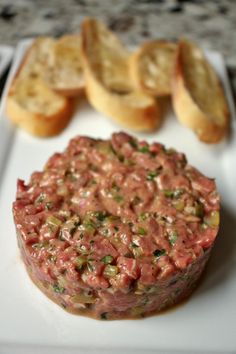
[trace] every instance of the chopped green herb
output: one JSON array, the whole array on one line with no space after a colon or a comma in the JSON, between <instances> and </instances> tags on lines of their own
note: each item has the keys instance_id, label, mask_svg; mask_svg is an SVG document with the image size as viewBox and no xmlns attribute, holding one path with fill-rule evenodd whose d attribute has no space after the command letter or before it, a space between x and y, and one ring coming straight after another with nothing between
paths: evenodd
<instances>
[{"instance_id":1,"label":"chopped green herb","mask_svg":"<svg viewBox=\"0 0 236 354\"><path fill-rule=\"evenodd\" d=\"M107 229L103 229L100 231L103 235L107 236L109 234L109 230Z\"/></svg>"},{"instance_id":2,"label":"chopped green herb","mask_svg":"<svg viewBox=\"0 0 236 354\"><path fill-rule=\"evenodd\" d=\"M85 229L88 233L93 235L96 231L96 224L91 220L86 220L86 222L85 220L83 224L85 228Z\"/></svg>"},{"instance_id":3,"label":"chopped green herb","mask_svg":"<svg viewBox=\"0 0 236 354\"><path fill-rule=\"evenodd\" d=\"M166 250L165 249L161 249L161 250L158 249L154 251L153 254L154 256L158 258L164 255L166 255Z\"/></svg>"},{"instance_id":4,"label":"chopped green herb","mask_svg":"<svg viewBox=\"0 0 236 354\"><path fill-rule=\"evenodd\" d=\"M83 267L87 262L87 261L86 257L82 256L80 256L76 258L76 266L80 271Z\"/></svg>"},{"instance_id":5,"label":"chopped green herb","mask_svg":"<svg viewBox=\"0 0 236 354\"><path fill-rule=\"evenodd\" d=\"M57 293L63 294L65 290L65 288L61 286L60 286L57 284L56 283L53 287L53 290Z\"/></svg>"},{"instance_id":6,"label":"chopped green herb","mask_svg":"<svg viewBox=\"0 0 236 354\"><path fill-rule=\"evenodd\" d=\"M155 178L156 177L158 176L159 172L157 171L149 171L147 175L147 180L149 180L153 181Z\"/></svg>"},{"instance_id":7,"label":"chopped green herb","mask_svg":"<svg viewBox=\"0 0 236 354\"><path fill-rule=\"evenodd\" d=\"M89 244L94 244L95 241L93 239L89 241L91 243Z\"/></svg>"},{"instance_id":8,"label":"chopped green herb","mask_svg":"<svg viewBox=\"0 0 236 354\"><path fill-rule=\"evenodd\" d=\"M142 146L144 147L140 147L138 150L139 152L144 153L149 153L150 152L149 147L150 146Z\"/></svg>"},{"instance_id":9,"label":"chopped green herb","mask_svg":"<svg viewBox=\"0 0 236 354\"><path fill-rule=\"evenodd\" d=\"M181 189L177 189L175 190L164 190L164 195L168 198L173 198L177 199L182 195L184 191Z\"/></svg>"},{"instance_id":10,"label":"chopped green herb","mask_svg":"<svg viewBox=\"0 0 236 354\"><path fill-rule=\"evenodd\" d=\"M139 219L142 221L144 221L148 218L149 214L147 212L143 212L139 215Z\"/></svg>"},{"instance_id":11,"label":"chopped green herb","mask_svg":"<svg viewBox=\"0 0 236 354\"><path fill-rule=\"evenodd\" d=\"M42 202L45 198L45 194L41 193L37 198L35 201L36 204L38 204Z\"/></svg>"},{"instance_id":12,"label":"chopped green herb","mask_svg":"<svg viewBox=\"0 0 236 354\"><path fill-rule=\"evenodd\" d=\"M58 258L54 255L49 255L48 259L52 262L55 263L57 259Z\"/></svg>"},{"instance_id":13,"label":"chopped green herb","mask_svg":"<svg viewBox=\"0 0 236 354\"><path fill-rule=\"evenodd\" d=\"M170 233L169 240L170 244L173 246L175 244L178 237L178 235L177 231L173 231Z\"/></svg>"},{"instance_id":14,"label":"chopped green herb","mask_svg":"<svg viewBox=\"0 0 236 354\"><path fill-rule=\"evenodd\" d=\"M102 222L106 219L107 215L108 214L104 211L96 211L98 212L94 212L94 215L98 221Z\"/></svg>"},{"instance_id":15,"label":"chopped green herb","mask_svg":"<svg viewBox=\"0 0 236 354\"><path fill-rule=\"evenodd\" d=\"M122 196L117 194L118 195L114 195L113 198L115 201L119 203L123 201L123 197Z\"/></svg>"},{"instance_id":16,"label":"chopped green herb","mask_svg":"<svg viewBox=\"0 0 236 354\"><path fill-rule=\"evenodd\" d=\"M33 248L40 249L44 247L46 247L50 244L49 243L48 241L43 241L45 242L36 243L32 245Z\"/></svg>"},{"instance_id":17,"label":"chopped green herb","mask_svg":"<svg viewBox=\"0 0 236 354\"><path fill-rule=\"evenodd\" d=\"M112 257L114 256L109 255L105 255L107 256L102 257L101 261L105 264L113 263L112 262L114 258Z\"/></svg>"},{"instance_id":18,"label":"chopped green herb","mask_svg":"<svg viewBox=\"0 0 236 354\"><path fill-rule=\"evenodd\" d=\"M53 203L51 202L47 202L45 205L46 210L51 210L53 206Z\"/></svg>"},{"instance_id":19,"label":"chopped green herb","mask_svg":"<svg viewBox=\"0 0 236 354\"><path fill-rule=\"evenodd\" d=\"M131 246L132 248L136 248L140 246L138 245L133 242L131 242Z\"/></svg>"},{"instance_id":20,"label":"chopped green herb","mask_svg":"<svg viewBox=\"0 0 236 354\"><path fill-rule=\"evenodd\" d=\"M182 189L176 189L174 192L174 196L173 194L174 198L178 199L184 192L184 190Z\"/></svg>"},{"instance_id":21,"label":"chopped green herb","mask_svg":"<svg viewBox=\"0 0 236 354\"><path fill-rule=\"evenodd\" d=\"M170 190L164 190L164 195L168 198L173 198L174 195L174 191Z\"/></svg>"},{"instance_id":22,"label":"chopped green herb","mask_svg":"<svg viewBox=\"0 0 236 354\"><path fill-rule=\"evenodd\" d=\"M119 231L119 227L118 226L114 226L114 230L118 232Z\"/></svg>"},{"instance_id":23,"label":"chopped green herb","mask_svg":"<svg viewBox=\"0 0 236 354\"><path fill-rule=\"evenodd\" d=\"M81 246L77 246L79 251L83 254L86 255L89 253L89 252L86 246L84 245L79 245Z\"/></svg>"},{"instance_id":24,"label":"chopped green herb","mask_svg":"<svg viewBox=\"0 0 236 354\"><path fill-rule=\"evenodd\" d=\"M93 272L94 270L94 266L90 263L91 261L87 263L87 267L90 272Z\"/></svg>"},{"instance_id":25,"label":"chopped green herb","mask_svg":"<svg viewBox=\"0 0 236 354\"><path fill-rule=\"evenodd\" d=\"M147 234L146 230L142 227L139 227L138 230L138 234L141 235L146 235Z\"/></svg>"}]
</instances>

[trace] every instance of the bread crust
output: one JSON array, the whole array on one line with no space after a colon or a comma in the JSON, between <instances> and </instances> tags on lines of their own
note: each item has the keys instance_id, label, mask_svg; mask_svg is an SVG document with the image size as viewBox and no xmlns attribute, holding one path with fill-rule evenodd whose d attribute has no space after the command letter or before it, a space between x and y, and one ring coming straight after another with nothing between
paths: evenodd
<instances>
[{"instance_id":1,"label":"bread crust","mask_svg":"<svg viewBox=\"0 0 236 354\"><path fill-rule=\"evenodd\" d=\"M58 112L50 116L46 116L42 114L38 114L30 112L22 107L10 94L6 101L6 113L12 122L32 135L40 137L48 137L56 135L60 133L67 125L70 120L71 116L73 112L73 101L67 99L64 104Z\"/></svg>"},{"instance_id":2,"label":"bread crust","mask_svg":"<svg viewBox=\"0 0 236 354\"><path fill-rule=\"evenodd\" d=\"M127 128L137 131L151 131L158 127L161 119L159 106L155 99L140 92L127 88L127 91L121 92L115 88L108 87L102 78L98 69L103 63L99 62L98 56L96 56L96 60L94 60L96 53L94 53L94 41L98 41L97 33L100 29L102 25L94 19L86 19L82 24L82 55L86 85L86 92L89 102L100 112L111 118L118 123ZM129 78L126 78L124 83L128 88L129 83ZM114 54L116 50L116 44L117 38L114 41ZM111 35L103 26L103 30L107 32L107 36ZM119 44L119 51L122 45ZM126 55L124 52L124 59Z\"/></svg>"},{"instance_id":3,"label":"bread crust","mask_svg":"<svg viewBox=\"0 0 236 354\"><path fill-rule=\"evenodd\" d=\"M198 137L200 141L207 143L218 143L224 137L228 130L229 124L229 110L222 86L213 69L207 61L200 49L183 39L179 43L176 55L175 64L172 81L172 99L174 110L180 122L193 130ZM206 100L211 99L213 105L215 100L220 101L219 113L219 117L211 114L212 110L208 112L201 108L201 102L194 91L196 89L192 85L186 72L186 69L188 58L187 50L195 50L195 47L198 51L199 59L203 64L198 65L204 65L206 69L206 75L209 73L214 77L213 92L212 87L205 87ZM201 80L201 77L195 75L193 80ZM190 65L189 68L191 70Z\"/></svg>"}]
</instances>

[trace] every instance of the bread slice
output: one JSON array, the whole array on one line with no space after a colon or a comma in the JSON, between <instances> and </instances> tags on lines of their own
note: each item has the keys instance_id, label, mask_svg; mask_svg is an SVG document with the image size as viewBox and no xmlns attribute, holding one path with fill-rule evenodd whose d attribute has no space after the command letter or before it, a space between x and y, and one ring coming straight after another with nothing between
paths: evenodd
<instances>
[{"instance_id":1,"label":"bread slice","mask_svg":"<svg viewBox=\"0 0 236 354\"><path fill-rule=\"evenodd\" d=\"M65 35L53 43L52 48L49 52L47 69L45 73L45 79L47 83L52 89L61 94L67 96L71 97L80 95L84 93L85 89L85 85L84 81L82 65L81 60L81 40L80 35L76 34L70 35Z\"/></svg>"},{"instance_id":2,"label":"bread slice","mask_svg":"<svg viewBox=\"0 0 236 354\"><path fill-rule=\"evenodd\" d=\"M7 115L11 121L31 134L42 137L52 136L58 134L66 126L70 119L73 111L73 104L72 100L64 97L56 93L48 87L43 79L43 74L49 52L53 43L52 38L43 37L35 40L27 52L17 73L14 78L8 93L6 104L6 111Z\"/></svg>"},{"instance_id":3,"label":"bread slice","mask_svg":"<svg viewBox=\"0 0 236 354\"><path fill-rule=\"evenodd\" d=\"M175 43L169 41L159 40L155 40L148 42L144 43L138 50L131 55L129 62L130 72L131 78L136 88L145 93L154 96L165 96L171 94L171 81L172 73L177 46Z\"/></svg>"},{"instance_id":4,"label":"bread slice","mask_svg":"<svg viewBox=\"0 0 236 354\"><path fill-rule=\"evenodd\" d=\"M182 39L179 43L177 52L173 77L173 89L172 96L174 109L179 121L194 131L200 140L207 143L216 143L220 141L227 132L229 124L229 111L225 95L219 79L214 70L208 62L201 49L189 41Z\"/></svg>"},{"instance_id":5,"label":"bread slice","mask_svg":"<svg viewBox=\"0 0 236 354\"><path fill-rule=\"evenodd\" d=\"M82 40L82 55L84 70L87 97L90 103L99 111L111 118L125 127L138 131L150 131L156 128L160 121L160 111L159 106L155 99L142 93L134 91L132 85L129 75L128 60L130 54L114 34L107 29L103 24L94 19L87 18L83 21L81 34Z\"/></svg>"}]
</instances>

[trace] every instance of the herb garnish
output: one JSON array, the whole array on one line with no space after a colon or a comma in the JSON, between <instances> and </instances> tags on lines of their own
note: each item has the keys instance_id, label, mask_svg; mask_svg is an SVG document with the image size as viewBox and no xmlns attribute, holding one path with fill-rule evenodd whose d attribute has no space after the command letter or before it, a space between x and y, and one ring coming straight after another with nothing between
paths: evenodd
<instances>
[{"instance_id":1,"label":"herb garnish","mask_svg":"<svg viewBox=\"0 0 236 354\"><path fill-rule=\"evenodd\" d=\"M113 256L109 255L105 255L107 256L102 257L101 261L105 264L109 264L112 263L113 259L114 259Z\"/></svg>"},{"instance_id":2,"label":"herb garnish","mask_svg":"<svg viewBox=\"0 0 236 354\"><path fill-rule=\"evenodd\" d=\"M166 250L165 249L161 249L161 250L158 249L154 251L153 254L154 256L158 258L164 255L166 255Z\"/></svg>"}]
</instances>

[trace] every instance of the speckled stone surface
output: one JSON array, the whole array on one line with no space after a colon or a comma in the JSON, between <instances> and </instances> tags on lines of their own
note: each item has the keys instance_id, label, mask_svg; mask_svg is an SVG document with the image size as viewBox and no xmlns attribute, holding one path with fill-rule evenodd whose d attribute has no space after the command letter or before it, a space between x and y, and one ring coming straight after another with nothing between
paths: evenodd
<instances>
[{"instance_id":1,"label":"speckled stone surface","mask_svg":"<svg viewBox=\"0 0 236 354\"><path fill-rule=\"evenodd\" d=\"M202 47L219 51L224 55L231 83L236 95L236 1L224 0L220 1L206 0L108 0L53 0L49 1L43 0L0 0L0 43L15 45L23 38L49 34L57 37L68 32L78 32L84 16L93 16L102 20L121 37L126 44L138 44L145 40L156 38L176 39L183 35L195 41Z\"/></svg>"}]
</instances>

